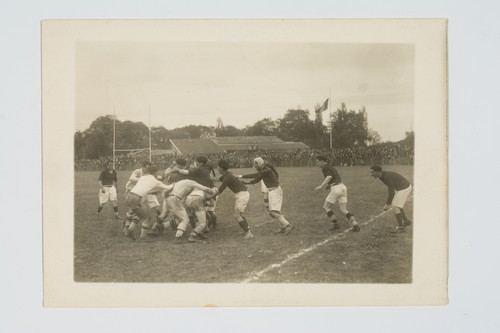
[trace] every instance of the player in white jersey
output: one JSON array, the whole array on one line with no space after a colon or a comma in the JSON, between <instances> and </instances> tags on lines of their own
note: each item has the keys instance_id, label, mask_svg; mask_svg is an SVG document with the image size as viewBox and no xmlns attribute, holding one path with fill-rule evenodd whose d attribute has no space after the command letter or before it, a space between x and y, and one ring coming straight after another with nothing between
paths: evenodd
<instances>
[{"instance_id":1,"label":"player in white jersey","mask_svg":"<svg viewBox=\"0 0 500 333\"><path fill-rule=\"evenodd\" d=\"M146 174L148 167L152 166L152 163L148 161L144 161L141 168L134 170L126 184L125 196L132 190L137 183L140 178ZM160 206L157 197L153 194L149 194L144 197L143 201L148 204L149 208L153 209L158 217L160 214Z\"/></svg>"},{"instance_id":2,"label":"player in white jersey","mask_svg":"<svg viewBox=\"0 0 500 333\"><path fill-rule=\"evenodd\" d=\"M199 189L194 189L186 198L185 202L185 206L188 213L193 230L188 240L190 242L202 242L206 237L202 234L207 231L207 213L205 203L205 201L211 199L213 196ZM217 188L213 188L213 192L215 192Z\"/></svg>"},{"instance_id":3,"label":"player in white jersey","mask_svg":"<svg viewBox=\"0 0 500 333\"><path fill-rule=\"evenodd\" d=\"M147 168L153 164L147 160L142 163L142 168L137 169L133 171L126 185L125 196L130 192L137 183L139 179L147 173ZM149 194L143 197L143 202L147 204L149 208L155 212L156 217L155 224L159 219L160 213L161 213L160 209L160 205L157 198L156 194ZM155 235L159 235L163 230L163 224L159 224L154 232L151 231L150 234Z\"/></svg>"},{"instance_id":4,"label":"player in white jersey","mask_svg":"<svg viewBox=\"0 0 500 333\"><path fill-rule=\"evenodd\" d=\"M215 194L215 191L192 180L185 179L175 183L171 192L169 192L166 200L168 209L181 221L177 227L176 238L177 241L181 239L186 229L189 222L189 218L186 210L181 201L186 198L193 190L199 190L210 196ZM194 242L199 241L201 237L196 228L190 236L189 241ZM200 230L204 230L201 227Z\"/></svg>"},{"instance_id":5,"label":"player in white jersey","mask_svg":"<svg viewBox=\"0 0 500 333\"><path fill-rule=\"evenodd\" d=\"M126 203L129 208L125 222L125 226L124 233L125 235L133 238L132 233L138 223L141 223L141 238L146 237L146 231L149 227L147 221L147 212L142 208L141 203L147 195L153 195L162 191L166 191L167 193L172 190L173 185L166 185L164 184L156 178L159 169L154 165L148 167L146 170L146 174L140 178L135 185L126 196Z\"/></svg>"},{"instance_id":6,"label":"player in white jersey","mask_svg":"<svg viewBox=\"0 0 500 333\"><path fill-rule=\"evenodd\" d=\"M165 171L162 178L167 184L171 184L186 178L187 177L173 170L186 169L187 163L185 159L181 158L178 158L172 162L172 163ZM166 199L166 195L162 203L161 215L160 213L158 222L164 223L163 222L169 213L167 206ZM175 230L178 223L174 219L169 222L173 231ZM152 230L156 230L156 225L154 225Z\"/></svg>"}]
</instances>

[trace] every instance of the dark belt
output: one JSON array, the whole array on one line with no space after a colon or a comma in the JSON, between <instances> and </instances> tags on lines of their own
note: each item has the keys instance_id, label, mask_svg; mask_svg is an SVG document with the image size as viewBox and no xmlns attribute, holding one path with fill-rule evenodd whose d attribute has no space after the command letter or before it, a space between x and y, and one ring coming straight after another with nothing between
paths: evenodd
<instances>
[{"instance_id":1,"label":"dark belt","mask_svg":"<svg viewBox=\"0 0 500 333\"><path fill-rule=\"evenodd\" d=\"M113 187L113 185L102 185L105 187Z\"/></svg>"},{"instance_id":2,"label":"dark belt","mask_svg":"<svg viewBox=\"0 0 500 333\"><path fill-rule=\"evenodd\" d=\"M336 182L338 183L329 184L330 188L331 187L342 184L342 182Z\"/></svg>"}]
</instances>

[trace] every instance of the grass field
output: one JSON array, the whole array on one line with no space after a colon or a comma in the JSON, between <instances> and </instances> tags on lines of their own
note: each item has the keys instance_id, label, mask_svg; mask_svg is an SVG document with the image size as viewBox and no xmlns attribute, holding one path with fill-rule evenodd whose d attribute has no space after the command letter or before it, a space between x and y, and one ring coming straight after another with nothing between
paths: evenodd
<instances>
[{"instance_id":1,"label":"grass field","mask_svg":"<svg viewBox=\"0 0 500 333\"><path fill-rule=\"evenodd\" d=\"M348 208L362 225L361 233L344 232L349 226L344 216L336 211L341 223L341 230L333 233L327 229L331 226L321 208L328 191L314 192L313 188L322 182L323 178L320 168L315 167L305 168L280 168L280 182L284 192L283 211L286 217L295 227L290 235L276 235L272 232L278 227L265 210L259 185L249 185L251 197L246 216L256 238L244 241L239 225L232 218L233 194L227 189L220 197L217 204L218 229L209 233L207 242L202 244L183 243L173 244L174 232L167 227L163 236L133 241L121 234L123 220L114 220L110 203L106 205L98 221L95 215L98 203L97 172L76 172L75 177L74 263L74 277L76 282L252 282L275 283L412 283L412 225L404 234L390 234L396 224L393 211L380 215L387 196L387 189L383 183L371 177L368 167L337 167L348 190ZM119 172L118 192L119 210L121 216L125 216L126 209L123 196L125 183L131 172ZM387 170L397 171L413 182L413 166L390 166ZM407 215L413 216L413 201L409 200L406 205ZM251 169L235 169L233 173L246 173Z\"/></svg>"}]
</instances>

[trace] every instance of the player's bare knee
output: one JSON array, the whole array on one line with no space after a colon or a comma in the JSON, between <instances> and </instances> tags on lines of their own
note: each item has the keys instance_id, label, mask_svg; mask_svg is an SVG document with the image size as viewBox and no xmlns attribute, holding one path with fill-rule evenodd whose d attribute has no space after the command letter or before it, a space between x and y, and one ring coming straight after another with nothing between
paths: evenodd
<instances>
[{"instance_id":1,"label":"player's bare knee","mask_svg":"<svg viewBox=\"0 0 500 333\"><path fill-rule=\"evenodd\" d=\"M239 223L239 222L243 222L244 220L244 219L239 212L235 212L234 215L234 217L235 221Z\"/></svg>"},{"instance_id":2,"label":"player's bare knee","mask_svg":"<svg viewBox=\"0 0 500 333\"><path fill-rule=\"evenodd\" d=\"M401 212L401 208L393 206L392 206L394 209L396 214L402 213Z\"/></svg>"}]
</instances>

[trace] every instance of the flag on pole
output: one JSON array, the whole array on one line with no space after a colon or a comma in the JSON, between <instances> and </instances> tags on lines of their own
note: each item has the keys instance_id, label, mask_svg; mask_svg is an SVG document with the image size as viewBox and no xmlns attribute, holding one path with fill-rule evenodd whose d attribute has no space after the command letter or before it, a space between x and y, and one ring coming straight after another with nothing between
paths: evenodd
<instances>
[{"instance_id":1,"label":"flag on pole","mask_svg":"<svg viewBox=\"0 0 500 333\"><path fill-rule=\"evenodd\" d=\"M328 105L329 99L326 99L322 106L315 111L316 113L320 113L326 111L328 109Z\"/></svg>"}]
</instances>

